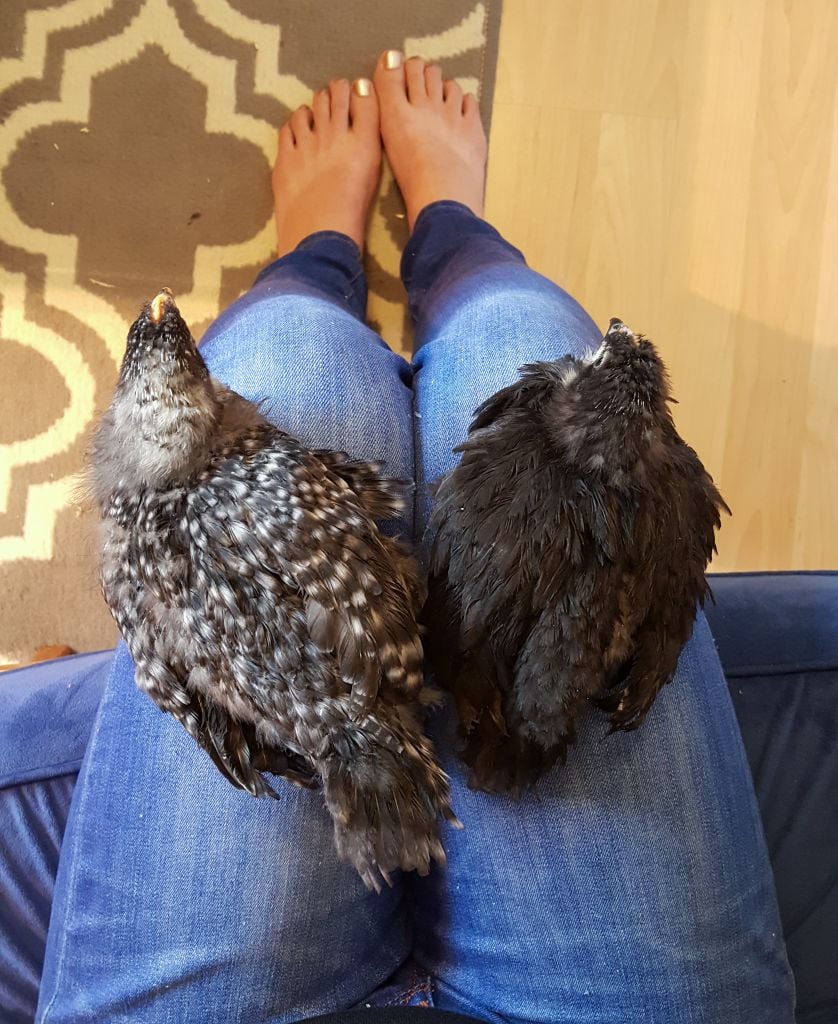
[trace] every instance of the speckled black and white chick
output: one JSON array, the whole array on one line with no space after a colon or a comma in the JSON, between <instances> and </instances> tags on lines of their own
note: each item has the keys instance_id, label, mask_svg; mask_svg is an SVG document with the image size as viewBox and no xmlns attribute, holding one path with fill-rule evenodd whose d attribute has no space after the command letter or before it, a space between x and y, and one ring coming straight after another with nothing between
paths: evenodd
<instances>
[{"instance_id":1,"label":"speckled black and white chick","mask_svg":"<svg viewBox=\"0 0 838 1024\"><path fill-rule=\"evenodd\" d=\"M368 886L377 888L394 868L427 872L430 859L445 860L437 833L440 814L455 823L446 779L421 728L422 652L416 617L423 596L415 564L398 542L381 534L374 520L395 515L402 505L400 482L382 477L379 465L351 462L344 453L311 451L264 419L257 407L211 377L167 289L142 309L130 332L115 396L94 436L89 457L89 484L102 520L101 580L104 596L136 663L136 683L162 708L178 720L232 783L256 796L277 795L260 771L268 770L305 786L322 785L340 855L353 863Z\"/></svg>"},{"instance_id":2,"label":"speckled black and white chick","mask_svg":"<svg viewBox=\"0 0 838 1024\"><path fill-rule=\"evenodd\" d=\"M430 649L440 681L454 692L472 787L519 793L561 759L575 739L577 716L591 700L609 713L612 731L639 727L662 686L672 678L680 652L691 633L697 609L709 592L704 573L713 551L721 510L729 511L695 452L678 436L667 404L672 400L664 366L653 344L614 318L596 354L522 366L520 379L487 400L475 413L458 467L439 482L429 529L431 544L429 591L424 613Z\"/></svg>"}]
</instances>

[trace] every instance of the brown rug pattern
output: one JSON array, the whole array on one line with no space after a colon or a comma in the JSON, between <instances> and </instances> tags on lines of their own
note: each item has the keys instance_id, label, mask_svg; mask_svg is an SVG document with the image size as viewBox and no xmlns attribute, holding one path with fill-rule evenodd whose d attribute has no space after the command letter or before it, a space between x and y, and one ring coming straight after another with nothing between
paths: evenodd
<instances>
[{"instance_id":1,"label":"brown rug pattern","mask_svg":"<svg viewBox=\"0 0 838 1024\"><path fill-rule=\"evenodd\" d=\"M393 47L440 62L445 72L479 95L488 126L496 59L501 0L202 0L2 0L0 7L0 577L0 663L25 658L40 644L62 642L84 651L112 645L116 633L98 592L89 528L74 506L73 495L89 425L110 399L129 324L143 301L163 283L171 287L199 337L217 313L244 291L273 252L270 176L277 126L331 77L369 75L379 52ZM386 170L369 237L370 321L396 350L409 350L403 290L397 272L407 228L398 192Z\"/></svg>"}]
</instances>

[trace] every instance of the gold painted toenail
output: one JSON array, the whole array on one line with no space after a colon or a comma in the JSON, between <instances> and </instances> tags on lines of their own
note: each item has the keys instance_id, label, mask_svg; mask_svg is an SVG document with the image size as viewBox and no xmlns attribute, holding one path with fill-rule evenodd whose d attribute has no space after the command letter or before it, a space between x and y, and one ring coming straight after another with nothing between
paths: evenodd
<instances>
[{"instance_id":1,"label":"gold painted toenail","mask_svg":"<svg viewBox=\"0 0 838 1024\"><path fill-rule=\"evenodd\" d=\"M371 95L372 87L370 80L363 78L361 78L354 81L353 86L354 92L360 97L367 97Z\"/></svg>"},{"instance_id":2,"label":"gold painted toenail","mask_svg":"<svg viewBox=\"0 0 838 1024\"><path fill-rule=\"evenodd\" d=\"M385 67L389 70L396 69L402 66L403 60L403 56L401 52L397 50L388 50L385 55Z\"/></svg>"}]
</instances>

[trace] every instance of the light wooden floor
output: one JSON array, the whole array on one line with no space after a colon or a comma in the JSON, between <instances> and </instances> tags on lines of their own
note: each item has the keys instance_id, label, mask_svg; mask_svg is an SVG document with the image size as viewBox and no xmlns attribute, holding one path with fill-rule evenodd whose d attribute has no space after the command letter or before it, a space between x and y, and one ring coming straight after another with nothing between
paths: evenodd
<instances>
[{"instance_id":1,"label":"light wooden floor","mask_svg":"<svg viewBox=\"0 0 838 1024\"><path fill-rule=\"evenodd\" d=\"M489 168L487 217L528 256L531 265L569 289L603 326L615 314L659 344L673 376L679 430L698 451L735 513L724 525L714 569L838 568L838 27L837 0L505 0Z\"/></svg>"}]
</instances>

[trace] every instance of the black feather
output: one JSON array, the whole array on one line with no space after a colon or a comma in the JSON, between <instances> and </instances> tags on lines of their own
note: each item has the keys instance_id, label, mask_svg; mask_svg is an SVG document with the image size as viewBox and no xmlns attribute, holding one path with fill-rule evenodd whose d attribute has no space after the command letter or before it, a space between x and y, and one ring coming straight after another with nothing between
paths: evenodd
<instances>
[{"instance_id":1,"label":"black feather","mask_svg":"<svg viewBox=\"0 0 838 1024\"><path fill-rule=\"evenodd\" d=\"M641 723L662 686L672 678L681 649L691 633L697 608L709 591L704 577L725 503L693 450L679 438L668 407L671 397L665 368L653 344L614 320L599 351L587 359L567 358L522 366L519 379L484 402L476 412L458 466L438 483L429 529L430 569L428 597L423 613L429 649L442 683L455 694L464 746L461 754L472 770L472 786L518 793L566 755L575 738L577 716L591 701L608 712L612 729L632 730Z\"/></svg>"}]
</instances>

